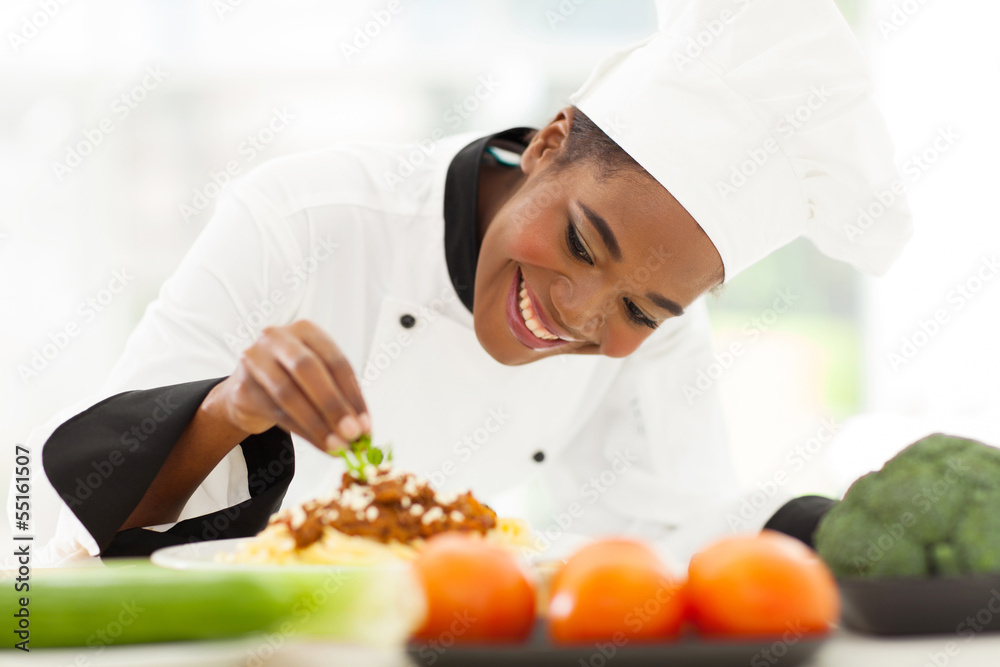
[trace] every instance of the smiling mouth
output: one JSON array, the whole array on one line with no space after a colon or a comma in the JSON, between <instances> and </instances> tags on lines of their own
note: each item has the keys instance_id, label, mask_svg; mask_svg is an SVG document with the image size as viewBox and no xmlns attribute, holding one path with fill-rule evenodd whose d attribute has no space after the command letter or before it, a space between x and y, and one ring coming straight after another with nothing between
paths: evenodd
<instances>
[{"instance_id":1,"label":"smiling mouth","mask_svg":"<svg viewBox=\"0 0 1000 667\"><path fill-rule=\"evenodd\" d=\"M508 328L517 340L525 346L535 350L545 350L564 345L572 341L562 338L548 330L542 323L533 304L520 269L516 270L509 292L506 311Z\"/></svg>"},{"instance_id":2,"label":"smiling mouth","mask_svg":"<svg viewBox=\"0 0 1000 667\"><path fill-rule=\"evenodd\" d=\"M519 285L519 310L526 327L537 337L543 340L547 340L552 341L561 339L547 330L536 317L528 295L524 280L522 275Z\"/></svg>"}]
</instances>

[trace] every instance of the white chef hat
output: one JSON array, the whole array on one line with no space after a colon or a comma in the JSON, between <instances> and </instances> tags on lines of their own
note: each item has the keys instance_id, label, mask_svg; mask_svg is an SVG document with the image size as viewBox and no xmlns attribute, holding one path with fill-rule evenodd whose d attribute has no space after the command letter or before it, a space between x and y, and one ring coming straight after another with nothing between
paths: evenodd
<instances>
[{"instance_id":1,"label":"white chef hat","mask_svg":"<svg viewBox=\"0 0 1000 667\"><path fill-rule=\"evenodd\" d=\"M685 207L712 240L723 260L727 282L744 269L798 237L806 236L825 254L870 273L885 273L913 232L886 125L872 99L872 87L861 49L833 0L658 0L659 30L655 35L604 60L570 99L658 181Z\"/></svg>"}]
</instances>

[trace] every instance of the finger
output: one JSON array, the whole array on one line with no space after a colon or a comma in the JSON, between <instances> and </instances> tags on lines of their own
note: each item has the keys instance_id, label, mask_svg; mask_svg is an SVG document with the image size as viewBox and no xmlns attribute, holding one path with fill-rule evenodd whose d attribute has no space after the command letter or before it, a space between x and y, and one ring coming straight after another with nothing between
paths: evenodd
<instances>
[{"instance_id":1,"label":"finger","mask_svg":"<svg viewBox=\"0 0 1000 667\"><path fill-rule=\"evenodd\" d=\"M280 408L249 372L248 365L243 363L238 374L241 378L239 391L244 397L234 409L239 413L243 413L243 419L245 423L269 422L268 426L263 426L252 432L259 433L274 425L288 432L296 434L306 439L310 444L327 453L334 453L347 448L347 443L333 433L328 434L324 442L317 444L311 434L307 433Z\"/></svg>"},{"instance_id":2,"label":"finger","mask_svg":"<svg viewBox=\"0 0 1000 667\"><path fill-rule=\"evenodd\" d=\"M320 448L324 448L330 431L322 417L286 370L268 353L252 349L244 356L244 364L252 378L259 384L274 407L274 420L287 430L294 431Z\"/></svg>"},{"instance_id":3,"label":"finger","mask_svg":"<svg viewBox=\"0 0 1000 667\"><path fill-rule=\"evenodd\" d=\"M348 444L335 434L331 433L322 442L318 443L312 440L309 435L303 432L300 427L286 416L276 422L279 427L286 431L299 435L308 441L310 445L314 446L321 451L328 454L335 454L348 448Z\"/></svg>"},{"instance_id":4,"label":"finger","mask_svg":"<svg viewBox=\"0 0 1000 667\"><path fill-rule=\"evenodd\" d=\"M334 434L329 434L325 440L320 443L314 442L308 434L304 433L296 423L286 417L277 420L276 425L283 430L300 436L309 442L310 445L327 454L335 454L348 448L348 444Z\"/></svg>"},{"instance_id":5,"label":"finger","mask_svg":"<svg viewBox=\"0 0 1000 667\"><path fill-rule=\"evenodd\" d=\"M302 340L307 345L320 357L333 376L336 384L357 415L361 416L363 422L367 422L364 431L370 431L370 419L368 415L368 410L355 374L348 360L332 340L322 330L314 326L303 326L299 332Z\"/></svg>"},{"instance_id":6,"label":"finger","mask_svg":"<svg viewBox=\"0 0 1000 667\"><path fill-rule=\"evenodd\" d=\"M357 414L344 396L322 359L304 342L291 331L274 332L275 343L271 350L278 362L300 387L327 424L328 429L348 441L356 439L363 432Z\"/></svg>"}]
</instances>

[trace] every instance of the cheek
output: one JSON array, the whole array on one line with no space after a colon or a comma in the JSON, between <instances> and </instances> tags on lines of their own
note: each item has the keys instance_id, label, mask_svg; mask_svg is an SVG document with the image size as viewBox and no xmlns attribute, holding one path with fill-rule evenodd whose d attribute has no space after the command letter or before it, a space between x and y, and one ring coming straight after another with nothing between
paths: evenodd
<instances>
[{"instance_id":1,"label":"cheek","mask_svg":"<svg viewBox=\"0 0 1000 667\"><path fill-rule=\"evenodd\" d=\"M509 248L512 259L521 264L536 266L550 266L555 258L555 254L552 242L547 238L545 234L532 232L521 232L514 235L510 241Z\"/></svg>"},{"instance_id":2,"label":"cheek","mask_svg":"<svg viewBox=\"0 0 1000 667\"><path fill-rule=\"evenodd\" d=\"M560 218L554 209L543 209L530 203L518 210L513 211L513 223L508 227L507 246L511 259L522 264L551 267L561 259L559 241Z\"/></svg>"},{"instance_id":3,"label":"cheek","mask_svg":"<svg viewBox=\"0 0 1000 667\"><path fill-rule=\"evenodd\" d=\"M652 332L652 330L642 331L624 322L610 327L608 334L603 343L601 353L611 357L618 358L625 357L633 353Z\"/></svg>"}]
</instances>

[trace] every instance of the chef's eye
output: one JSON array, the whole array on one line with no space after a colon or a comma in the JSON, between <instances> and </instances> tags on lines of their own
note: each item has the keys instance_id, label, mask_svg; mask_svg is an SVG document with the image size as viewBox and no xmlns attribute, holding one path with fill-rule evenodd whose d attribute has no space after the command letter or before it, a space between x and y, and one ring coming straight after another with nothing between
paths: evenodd
<instances>
[{"instance_id":1,"label":"chef's eye","mask_svg":"<svg viewBox=\"0 0 1000 667\"><path fill-rule=\"evenodd\" d=\"M566 239L569 250L576 258L592 266L593 266L593 261L582 242L572 222L567 225L566 235Z\"/></svg>"},{"instance_id":2,"label":"chef's eye","mask_svg":"<svg viewBox=\"0 0 1000 667\"><path fill-rule=\"evenodd\" d=\"M658 326L657 323L643 313L643 311L630 300L624 297L623 301L628 318L633 322L637 324L643 325L655 330Z\"/></svg>"}]
</instances>

